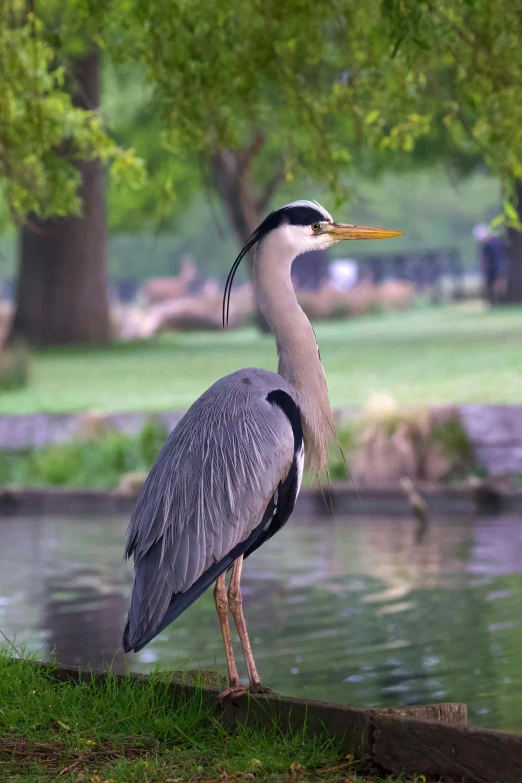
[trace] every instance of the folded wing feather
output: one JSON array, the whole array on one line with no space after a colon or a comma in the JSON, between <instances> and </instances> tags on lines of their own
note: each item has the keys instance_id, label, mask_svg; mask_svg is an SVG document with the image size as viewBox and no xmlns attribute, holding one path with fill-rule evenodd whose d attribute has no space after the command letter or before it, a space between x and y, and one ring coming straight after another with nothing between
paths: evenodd
<instances>
[{"instance_id":1,"label":"folded wing feather","mask_svg":"<svg viewBox=\"0 0 522 783\"><path fill-rule=\"evenodd\" d=\"M135 581L129 613L125 647L129 649L154 636L175 595L187 592L210 568L214 574L217 565L239 544L247 539L260 523L277 487L287 476L294 454L294 441L290 423L281 409L266 400L267 393L279 387L292 395L292 391L281 377L267 371L251 369L237 372L218 381L197 400L170 435L159 455L140 494L127 534L126 557L133 556L135 564Z\"/></svg>"}]
</instances>

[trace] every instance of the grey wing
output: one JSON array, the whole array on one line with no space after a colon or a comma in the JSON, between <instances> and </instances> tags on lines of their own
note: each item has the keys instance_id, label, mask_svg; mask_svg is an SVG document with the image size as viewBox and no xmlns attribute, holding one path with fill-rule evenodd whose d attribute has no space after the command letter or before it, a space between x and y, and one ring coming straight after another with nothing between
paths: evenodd
<instances>
[{"instance_id":1,"label":"grey wing","mask_svg":"<svg viewBox=\"0 0 522 783\"><path fill-rule=\"evenodd\" d=\"M218 565L259 526L278 486L288 474L294 457L294 439L291 424L282 409L267 402L266 395L277 388L292 393L282 378L266 371L244 370L221 379L197 400L172 433L161 451L141 492L128 530L125 557L134 556L135 578L124 642L125 650L142 648L165 624L164 619L175 595L186 596L187 607L197 596L188 594L210 583L203 575L212 576Z\"/></svg>"}]
</instances>

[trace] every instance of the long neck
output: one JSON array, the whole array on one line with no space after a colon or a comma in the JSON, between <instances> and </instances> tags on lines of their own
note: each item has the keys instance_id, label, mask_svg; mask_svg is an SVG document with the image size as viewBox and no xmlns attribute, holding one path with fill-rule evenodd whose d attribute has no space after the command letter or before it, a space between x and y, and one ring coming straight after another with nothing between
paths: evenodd
<instances>
[{"instance_id":1,"label":"long neck","mask_svg":"<svg viewBox=\"0 0 522 783\"><path fill-rule=\"evenodd\" d=\"M295 390L301 413L305 446L305 459L308 468L316 474L327 467L329 442L336 434L329 401L324 370L320 360L318 348L312 326L298 303L291 280L290 271L294 256L291 247L286 248L272 246L269 235L258 247L254 268L254 284L258 306L275 336L279 361L278 372Z\"/></svg>"}]
</instances>

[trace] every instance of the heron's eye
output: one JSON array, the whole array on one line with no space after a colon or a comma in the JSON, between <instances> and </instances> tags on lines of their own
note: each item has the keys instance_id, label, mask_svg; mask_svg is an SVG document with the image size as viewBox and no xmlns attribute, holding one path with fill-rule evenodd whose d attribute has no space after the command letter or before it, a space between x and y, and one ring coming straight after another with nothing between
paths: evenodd
<instances>
[{"instance_id":1,"label":"heron's eye","mask_svg":"<svg viewBox=\"0 0 522 783\"><path fill-rule=\"evenodd\" d=\"M319 223L313 223L311 227L313 232L317 232L320 230L321 226L321 224Z\"/></svg>"}]
</instances>

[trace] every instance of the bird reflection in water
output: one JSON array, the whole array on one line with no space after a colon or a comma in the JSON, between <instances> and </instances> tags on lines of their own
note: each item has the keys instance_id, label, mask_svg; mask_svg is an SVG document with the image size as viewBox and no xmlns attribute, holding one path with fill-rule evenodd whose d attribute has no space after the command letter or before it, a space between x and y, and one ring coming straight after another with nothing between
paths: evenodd
<instances>
[{"instance_id":1,"label":"bird reflection in water","mask_svg":"<svg viewBox=\"0 0 522 783\"><path fill-rule=\"evenodd\" d=\"M105 587L97 571L88 569L83 569L75 573L73 577L58 574L46 581L44 608L42 623L47 643L58 661L62 664L73 666L88 666L94 669L105 669L109 667L116 671L124 671L124 656L121 647L121 628L127 601L124 595L110 588Z\"/></svg>"},{"instance_id":2,"label":"bird reflection in water","mask_svg":"<svg viewBox=\"0 0 522 783\"><path fill-rule=\"evenodd\" d=\"M430 518L427 504L416 488L413 482L410 478L405 476L401 478L401 485L406 495L411 507L412 514L417 523L415 531L415 541L416 545L420 545L424 540L429 524Z\"/></svg>"}]
</instances>

